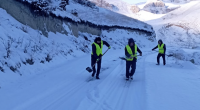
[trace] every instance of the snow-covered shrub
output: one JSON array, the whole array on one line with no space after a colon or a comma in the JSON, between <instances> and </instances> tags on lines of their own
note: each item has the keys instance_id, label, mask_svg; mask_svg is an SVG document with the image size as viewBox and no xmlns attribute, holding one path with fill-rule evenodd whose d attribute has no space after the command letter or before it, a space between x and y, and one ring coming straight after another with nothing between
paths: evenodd
<instances>
[{"instance_id":1,"label":"snow-covered shrub","mask_svg":"<svg viewBox=\"0 0 200 110\"><path fill-rule=\"evenodd\" d=\"M66 10L66 7L65 9L66 5L70 4L69 3L69 0L61 0L61 2L59 6L62 10Z\"/></svg>"},{"instance_id":2,"label":"snow-covered shrub","mask_svg":"<svg viewBox=\"0 0 200 110\"><path fill-rule=\"evenodd\" d=\"M20 29L26 33L28 33L28 29L27 26L22 25L20 28L22 28Z\"/></svg>"},{"instance_id":3,"label":"snow-covered shrub","mask_svg":"<svg viewBox=\"0 0 200 110\"><path fill-rule=\"evenodd\" d=\"M7 34L8 40L6 40L2 42L6 51L6 56L5 54L4 58L9 58L11 53L11 48L14 42L16 41L15 38L12 37L8 35ZM2 39L3 39L3 38L2 37Z\"/></svg>"},{"instance_id":4,"label":"snow-covered shrub","mask_svg":"<svg viewBox=\"0 0 200 110\"><path fill-rule=\"evenodd\" d=\"M193 60L193 63L199 65L200 65L200 52L194 52L191 56Z\"/></svg>"},{"instance_id":5,"label":"snow-covered shrub","mask_svg":"<svg viewBox=\"0 0 200 110\"><path fill-rule=\"evenodd\" d=\"M78 13L76 9L72 10L71 12L74 16L78 16Z\"/></svg>"},{"instance_id":6,"label":"snow-covered shrub","mask_svg":"<svg viewBox=\"0 0 200 110\"><path fill-rule=\"evenodd\" d=\"M51 58L50 54L47 54L47 57L45 58L47 62L50 62L52 60L52 56Z\"/></svg>"},{"instance_id":7,"label":"snow-covered shrub","mask_svg":"<svg viewBox=\"0 0 200 110\"><path fill-rule=\"evenodd\" d=\"M30 64L28 65L33 65L34 63L33 58L29 59L26 59L26 63Z\"/></svg>"},{"instance_id":8,"label":"snow-covered shrub","mask_svg":"<svg viewBox=\"0 0 200 110\"><path fill-rule=\"evenodd\" d=\"M0 71L3 72L4 72L3 66L5 63L0 60Z\"/></svg>"}]
</instances>

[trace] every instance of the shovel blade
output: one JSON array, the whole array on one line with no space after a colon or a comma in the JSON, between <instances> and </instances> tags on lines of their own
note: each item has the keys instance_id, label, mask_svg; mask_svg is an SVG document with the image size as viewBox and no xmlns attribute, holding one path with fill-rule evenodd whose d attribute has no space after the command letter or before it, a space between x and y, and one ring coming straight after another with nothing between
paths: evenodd
<instances>
[{"instance_id":1,"label":"shovel blade","mask_svg":"<svg viewBox=\"0 0 200 110\"><path fill-rule=\"evenodd\" d=\"M126 60L126 58L122 57L118 57L122 60Z\"/></svg>"},{"instance_id":2,"label":"shovel blade","mask_svg":"<svg viewBox=\"0 0 200 110\"><path fill-rule=\"evenodd\" d=\"M172 57L174 55L171 54L169 55L168 56L168 57Z\"/></svg>"},{"instance_id":3,"label":"shovel blade","mask_svg":"<svg viewBox=\"0 0 200 110\"><path fill-rule=\"evenodd\" d=\"M89 67L87 67L86 70L91 73L93 70Z\"/></svg>"}]
</instances>

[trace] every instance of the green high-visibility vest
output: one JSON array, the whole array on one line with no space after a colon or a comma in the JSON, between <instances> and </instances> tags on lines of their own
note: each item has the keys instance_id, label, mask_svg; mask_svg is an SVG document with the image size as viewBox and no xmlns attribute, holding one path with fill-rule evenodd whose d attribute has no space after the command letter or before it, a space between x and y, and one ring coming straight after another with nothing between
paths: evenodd
<instances>
[{"instance_id":1,"label":"green high-visibility vest","mask_svg":"<svg viewBox=\"0 0 200 110\"><path fill-rule=\"evenodd\" d=\"M160 47L160 43L159 45L158 43L159 53L164 54L164 45L163 43Z\"/></svg>"},{"instance_id":2,"label":"green high-visibility vest","mask_svg":"<svg viewBox=\"0 0 200 110\"><path fill-rule=\"evenodd\" d=\"M137 45L135 43L135 50L134 55L129 45L126 45L127 52L132 56L130 57L135 57L133 58L127 58L126 56L126 60L129 61L133 61L134 58L138 59L137 58Z\"/></svg>"},{"instance_id":3,"label":"green high-visibility vest","mask_svg":"<svg viewBox=\"0 0 200 110\"><path fill-rule=\"evenodd\" d=\"M101 41L101 49L100 46L96 43L94 42L92 45L94 44L96 47L96 52L97 56L102 55L103 55L102 51L103 47L103 41ZM93 55L93 51L91 54Z\"/></svg>"}]
</instances>

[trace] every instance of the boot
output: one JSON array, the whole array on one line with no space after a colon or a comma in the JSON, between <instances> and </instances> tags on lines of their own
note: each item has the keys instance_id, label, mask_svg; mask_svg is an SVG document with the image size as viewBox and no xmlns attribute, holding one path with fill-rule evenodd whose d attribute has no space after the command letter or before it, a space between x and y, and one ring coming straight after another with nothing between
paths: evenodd
<instances>
[{"instance_id":1,"label":"boot","mask_svg":"<svg viewBox=\"0 0 200 110\"><path fill-rule=\"evenodd\" d=\"M99 76L96 76L96 79L100 79Z\"/></svg>"},{"instance_id":2,"label":"boot","mask_svg":"<svg viewBox=\"0 0 200 110\"><path fill-rule=\"evenodd\" d=\"M95 73L92 73L92 77L96 76L95 75Z\"/></svg>"},{"instance_id":3,"label":"boot","mask_svg":"<svg viewBox=\"0 0 200 110\"><path fill-rule=\"evenodd\" d=\"M133 80L133 76L130 76L130 79Z\"/></svg>"}]
</instances>

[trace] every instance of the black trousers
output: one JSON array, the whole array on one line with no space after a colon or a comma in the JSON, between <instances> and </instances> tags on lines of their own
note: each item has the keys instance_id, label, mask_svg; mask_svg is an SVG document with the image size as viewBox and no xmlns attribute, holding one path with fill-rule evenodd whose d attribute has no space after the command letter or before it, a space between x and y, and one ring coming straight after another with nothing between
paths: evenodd
<instances>
[{"instance_id":1,"label":"black trousers","mask_svg":"<svg viewBox=\"0 0 200 110\"><path fill-rule=\"evenodd\" d=\"M95 58L92 54L91 57L91 66L94 68L91 69L93 69L93 73L91 74L95 75L96 71L96 67L95 69L96 64L94 67L92 66L96 63L97 59L98 58ZM99 77L101 66L101 64L102 58L98 61L97 66L97 72L96 77Z\"/></svg>"},{"instance_id":2,"label":"black trousers","mask_svg":"<svg viewBox=\"0 0 200 110\"><path fill-rule=\"evenodd\" d=\"M160 64L160 57L164 58L163 59L163 64L165 65L166 64L165 55L166 54L161 54L159 53L157 57L157 63Z\"/></svg>"},{"instance_id":3,"label":"black trousers","mask_svg":"<svg viewBox=\"0 0 200 110\"><path fill-rule=\"evenodd\" d=\"M126 61L126 77L129 78L129 77L134 75L136 68L136 59L132 60L134 61ZM131 67L131 72L130 70Z\"/></svg>"}]
</instances>

